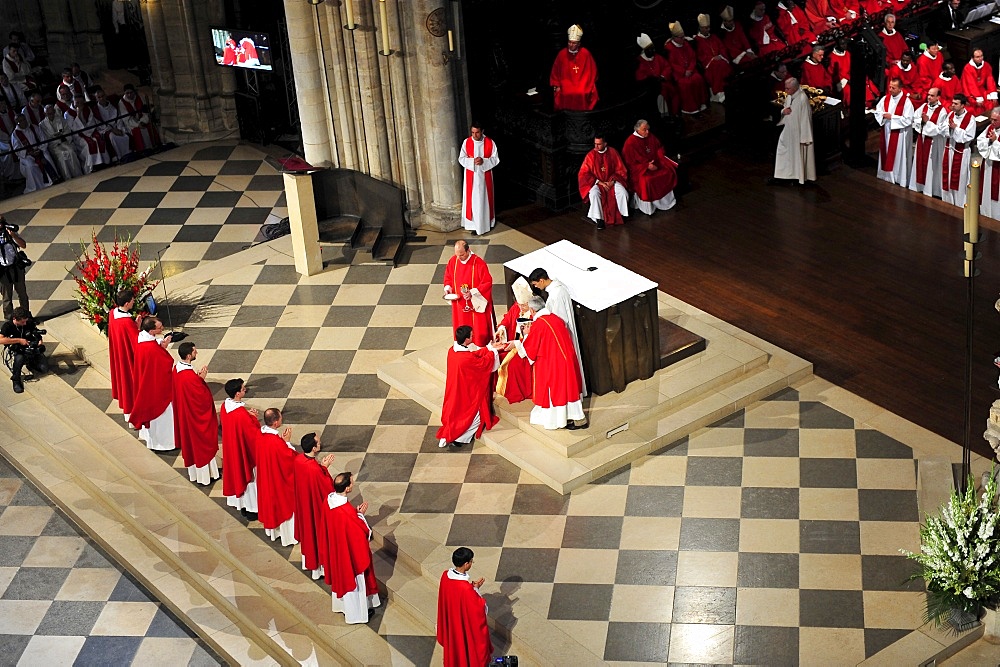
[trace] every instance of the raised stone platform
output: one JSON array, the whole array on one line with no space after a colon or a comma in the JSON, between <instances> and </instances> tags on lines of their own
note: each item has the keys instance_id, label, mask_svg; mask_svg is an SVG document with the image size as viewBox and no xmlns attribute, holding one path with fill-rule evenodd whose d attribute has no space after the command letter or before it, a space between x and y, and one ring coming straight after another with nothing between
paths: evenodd
<instances>
[{"instance_id":1,"label":"raised stone platform","mask_svg":"<svg viewBox=\"0 0 1000 667\"><path fill-rule=\"evenodd\" d=\"M704 426L714 422L811 374L812 364L659 291L659 317L706 340L706 349L658 371L651 379L634 381L623 392L589 397L584 401L591 427L584 431L548 431L529 424L530 400L512 405L500 396L494 403L501 423L483 434L483 442L497 453L564 495L587 483L618 470L642 456L665 447ZM436 414L443 402L446 373L446 351L452 341L444 336L441 341L378 368L378 377Z\"/></svg>"}]
</instances>

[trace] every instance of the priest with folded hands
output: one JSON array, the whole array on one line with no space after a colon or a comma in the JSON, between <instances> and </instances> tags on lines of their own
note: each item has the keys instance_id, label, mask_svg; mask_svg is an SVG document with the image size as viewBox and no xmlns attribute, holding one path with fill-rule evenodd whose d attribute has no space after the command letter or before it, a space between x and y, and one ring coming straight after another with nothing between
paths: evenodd
<instances>
[{"instance_id":1,"label":"priest with folded hands","mask_svg":"<svg viewBox=\"0 0 1000 667\"><path fill-rule=\"evenodd\" d=\"M115 296L116 307L111 310L108 319L108 331L109 361L111 376L112 398L117 400L118 404L124 415L125 421L128 423L134 399L134 361L139 331L138 326L131 313L134 303L134 292L130 289L122 289Z\"/></svg>"},{"instance_id":2,"label":"priest with folded hands","mask_svg":"<svg viewBox=\"0 0 1000 667\"><path fill-rule=\"evenodd\" d=\"M343 471L334 477L334 492L328 496L325 516L327 527L327 556L324 564L325 578L332 590L332 611L344 614L346 624L366 623L369 618L369 608L378 608L381 603L374 571L370 541L372 532L364 516L369 504L363 501L356 510L347 497L354 489L352 473Z\"/></svg>"},{"instance_id":3,"label":"priest with folded hands","mask_svg":"<svg viewBox=\"0 0 1000 667\"><path fill-rule=\"evenodd\" d=\"M181 360L176 363L172 387L172 403L174 407L174 429L176 441L180 446L184 464L187 468L190 481L207 486L220 475L216 460L219 448L218 444L219 432L218 422L213 395L205 380L207 367L194 371L193 364L197 357L197 348L193 342L187 341L180 344L178 351Z\"/></svg>"},{"instance_id":4,"label":"priest with folded hands","mask_svg":"<svg viewBox=\"0 0 1000 667\"><path fill-rule=\"evenodd\" d=\"M227 499L227 505L238 509L244 517L255 521L258 517L258 506L255 457L256 441L261 433L261 429L256 410L245 405L246 385L242 378L235 378L226 382L224 386L227 397L220 410L220 417L222 429L223 469L223 494Z\"/></svg>"},{"instance_id":5,"label":"priest with folded hands","mask_svg":"<svg viewBox=\"0 0 1000 667\"><path fill-rule=\"evenodd\" d=\"M314 431L302 437L300 443L303 455L294 459L294 477L295 499L294 507L295 525L295 539L299 542L302 558L302 569L311 572L312 579L319 579L324 573L322 564L326 559L327 540L326 525L323 513L329 495L334 492L333 480L327 468L334 460L334 454L328 454L319 460L322 444Z\"/></svg>"},{"instance_id":6,"label":"priest with folded hands","mask_svg":"<svg viewBox=\"0 0 1000 667\"><path fill-rule=\"evenodd\" d=\"M130 420L130 424L139 431L139 438L146 441L148 448L155 451L167 451L175 449L174 424L172 401L173 369L173 358L167 350L171 337L170 333L164 336L162 323L158 318L150 316L143 320L137 339L135 355L133 384L135 391Z\"/></svg>"},{"instance_id":7,"label":"priest with folded hands","mask_svg":"<svg viewBox=\"0 0 1000 667\"><path fill-rule=\"evenodd\" d=\"M294 510L295 506L294 477L295 458L299 456L288 440L291 436L291 427L279 432L283 422L280 409L270 408L264 412L264 422L257 439L256 450L258 502L258 516L267 536L273 541L280 538L282 546L296 545Z\"/></svg>"}]
</instances>

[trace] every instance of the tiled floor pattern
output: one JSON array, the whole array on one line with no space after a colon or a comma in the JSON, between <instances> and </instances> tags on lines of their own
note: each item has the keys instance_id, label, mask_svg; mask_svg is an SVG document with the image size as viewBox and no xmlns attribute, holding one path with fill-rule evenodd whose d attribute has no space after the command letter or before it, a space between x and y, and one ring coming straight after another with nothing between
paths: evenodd
<instances>
[{"instance_id":1,"label":"tiled floor pattern","mask_svg":"<svg viewBox=\"0 0 1000 667\"><path fill-rule=\"evenodd\" d=\"M143 266L160 252L163 273L168 278L207 261L233 254L251 243L270 212L285 216L282 176L264 161L264 154L250 147L227 144L180 147L135 164L115 168L90 191L69 191L6 211L7 221L23 226L22 235L28 243L27 253L35 262L26 276L32 311L43 319L75 308L73 293L75 285L69 273L81 251L81 243L89 244L93 233L101 242L113 242L116 237L134 239L142 249ZM183 322L188 313L171 311L175 319ZM19 206L17 198L5 204ZM162 289L155 294L158 300L163 296Z\"/></svg>"},{"instance_id":2,"label":"tiled floor pattern","mask_svg":"<svg viewBox=\"0 0 1000 667\"><path fill-rule=\"evenodd\" d=\"M167 655L172 665L222 665L218 656L153 598L143 586L121 571L100 547L81 533L7 462L0 457L0 665L161 665Z\"/></svg>"},{"instance_id":3,"label":"tiled floor pattern","mask_svg":"<svg viewBox=\"0 0 1000 667\"><path fill-rule=\"evenodd\" d=\"M448 547L467 544L477 551L475 574L486 577L490 611L510 624L534 610L607 661L739 664L857 663L919 626L924 597L920 585L906 581L913 568L896 550L916 548L918 522L914 454L907 446L823 404L819 380L789 389L614 475L562 497L480 445L461 451L441 451L433 438L436 418L376 378L378 365L440 339L450 324L449 307L440 301L440 284L451 241L442 236L432 245L410 246L401 267L349 266L300 280L289 256L275 255L179 294L190 332L219 400L223 381L238 375L248 380L249 402L258 407L280 406L297 437L314 430L337 456L337 467L357 472L360 492L376 500L368 513L376 524L399 514L420 524L429 537ZM409 661L425 665L434 649L433 638L400 631L376 614L376 629ZM63 377L100 408L114 414L106 381L91 369ZM471 241L498 277L515 251L496 236ZM219 482L206 491L223 505ZM294 563L300 561L297 549L279 550Z\"/></svg>"}]
</instances>

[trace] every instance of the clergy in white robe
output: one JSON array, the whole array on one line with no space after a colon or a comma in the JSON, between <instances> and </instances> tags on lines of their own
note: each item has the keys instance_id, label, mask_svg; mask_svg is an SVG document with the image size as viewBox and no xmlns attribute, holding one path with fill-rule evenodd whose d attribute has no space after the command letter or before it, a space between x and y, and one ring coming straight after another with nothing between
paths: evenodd
<instances>
[{"instance_id":1,"label":"clergy in white robe","mask_svg":"<svg viewBox=\"0 0 1000 667\"><path fill-rule=\"evenodd\" d=\"M581 396L586 396L588 393L575 319L572 299L566 286L558 280L550 279L545 269L537 268L531 272L528 282L537 289L544 290L547 294L544 308L562 319L571 335L580 368L581 386Z\"/></svg>"},{"instance_id":2,"label":"clergy in white robe","mask_svg":"<svg viewBox=\"0 0 1000 667\"><path fill-rule=\"evenodd\" d=\"M11 109L20 109L24 107L27 102L21 87L11 83L5 72L0 72L0 95L7 103Z\"/></svg>"},{"instance_id":3,"label":"clergy in white robe","mask_svg":"<svg viewBox=\"0 0 1000 667\"><path fill-rule=\"evenodd\" d=\"M471 128L471 136L464 141L460 148L459 162L463 169L463 199L462 210L463 228L481 235L491 230L495 223L494 193L492 169L499 163L497 146L491 139L485 136L481 127L473 124Z\"/></svg>"},{"instance_id":4,"label":"clergy in white robe","mask_svg":"<svg viewBox=\"0 0 1000 667\"><path fill-rule=\"evenodd\" d=\"M908 182L909 189L930 196L941 196L941 167L944 153L945 137L939 124L943 117L947 116L947 111L940 101L940 90L935 87L928 90L926 101L918 107L914 115L913 127L916 138L914 157Z\"/></svg>"},{"instance_id":5,"label":"clergy in white robe","mask_svg":"<svg viewBox=\"0 0 1000 667\"><path fill-rule=\"evenodd\" d=\"M125 84L122 97L119 102L118 108L123 128L131 134L133 150L140 151L157 147L162 144L156 127L146 110L146 106L132 84Z\"/></svg>"},{"instance_id":6,"label":"clergy in white robe","mask_svg":"<svg viewBox=\"0 0 1000 667\"><path fill-rule=\"evenodd\" d=\"M49 151L62 178L66 180L82 175L82 170L75 148L67 135L69 131L65 122L57 113L56 107L50 104L45 106L45 117L40 124L39 129L49 141L48 145Z\"/></svg>"},{"instance_id":7,"label":"clergy in white robe","mask_svg":"<svg viewBox=\"0 0 1000 667\"><path fill-rule=\"evenodd\" d=\"M902 86L900 78L892 78L889 83L888 94L877 103L874 109L874 117L882 128L879 147L877 178L906 187L910 169L907 159L912 141L912 126L914 114L914 107L908 96L902 92Z\"/></svg>"},{"instance_id":8,"label":"clergy in white robe","mask_svg":"<svg viewBox=\"0 0 1000 667\"><path fill-rule=\"evenodd\" d=\"M109 101L103 89L95 86L93 93L95 100L93 107L94 114L100 123L99 128L114 156L119 161L131 152L129 133L125 129L119 117L118 107Z\"/></svg>"},{"instance_id":9,"label":"clergy in white robe","mask_svg":"<svg viewBox=\"0 0 1000 667\"><path fill-rule=\"evenodd\" d=\"M14 112L8 105L4 98L0 96L0 155L0 177L9 180L14 180L20 177L20 173L17 162L11 152L11 138L16 126L16 117Z\"/></svg>"},{"instance_id":10,"label":"clergy in white robe","mask_svg":"<svg viewBox=\"0 0 1000 667\"><path fill-rule=\"evenodd\" d=\"M942 119L940 125L942 133L946 135L946 140L942 165L942 201L963 207L966 201L966 190L969 180L971 142L975 139L977 126L973 114L966 109L966 96L961 93L956 93L952 102L952 111Z\"/></svg>"},{"instance_id":11,"label":"clergy in white robe","mask_svg":"<svg viewBox=\"0 0 1000 667\"><path fill-rule=\"evenodd\" d=\"M790 78L785 81L786 94L779 124L783 128L777 144L774 175L775 179L797 180L800 184L816 180L815 153L812 125L812 112L806 93L801 90L799 83L795 78Z\"/></svg>"},{"instance_id":12,"label":"clergy in white robe","mask_svg":"<svg viewBox=\"0 0 1000 667\"><path fill-rule=\"evenodd\" d=\"M98 121L84 98L80 96L74 96L72 108L63 115L69 127L74 132L75 142L83 170L85 174L91 173L95 166L111 163L104 137L97 129Z\"/></svg>"},{"instance_id":13,"label":"clergy in white robe","mask_svg":"<svg viewBox=\"0 0 1000 667\"><path fill-rule=\"evenodd\" d=\"M1000 106L990 110L990 123L977 139L977 148L984 161L983 172L983 181L981 189L981 214L996 219L1000 219Z\"/></svg>"},{"instance_id":14,"label":"clergy in white robe","mask_svg":"<svg viewBox=\"0 0 1000 667\"><path fill-rule=\"evenodd\" d=\"M20 171L26 182L24 193L26 194L52 185L59 179L46 145L41 143L42 139L37 130L31 126L26 117L22 114L16 117L16 127L11 136L11 148L15 151L19 161Z\"/></svg>"}]
</instances>

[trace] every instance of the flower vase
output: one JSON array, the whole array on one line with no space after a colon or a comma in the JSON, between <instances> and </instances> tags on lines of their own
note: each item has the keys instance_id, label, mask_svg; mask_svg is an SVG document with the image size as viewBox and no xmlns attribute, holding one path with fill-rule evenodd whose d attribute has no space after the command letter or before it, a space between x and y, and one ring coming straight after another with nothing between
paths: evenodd
<instances>
[{"instance_id":1,"label":"flower vase","mask_svg":"<svg viewBox=\"0 0 1000 667\"><path fill-rule=\"evenodd\" d=\"M975 627L979 620L979 614L958 608L952 608L948 618L948 622L955 631L959 633L965 632Z\"/></svg>"},{"instance_id":2,"label":"flower vase","mask_svg":"<svg viewBox=\"0 0 1000 667\"><path fill-rule=\"evenodd\" d=\"M985 627L984 638L988 643L995 644L1000 644L1000 613L996 609L986 608L983 623Z\"/></svg>"}]
</instances>

